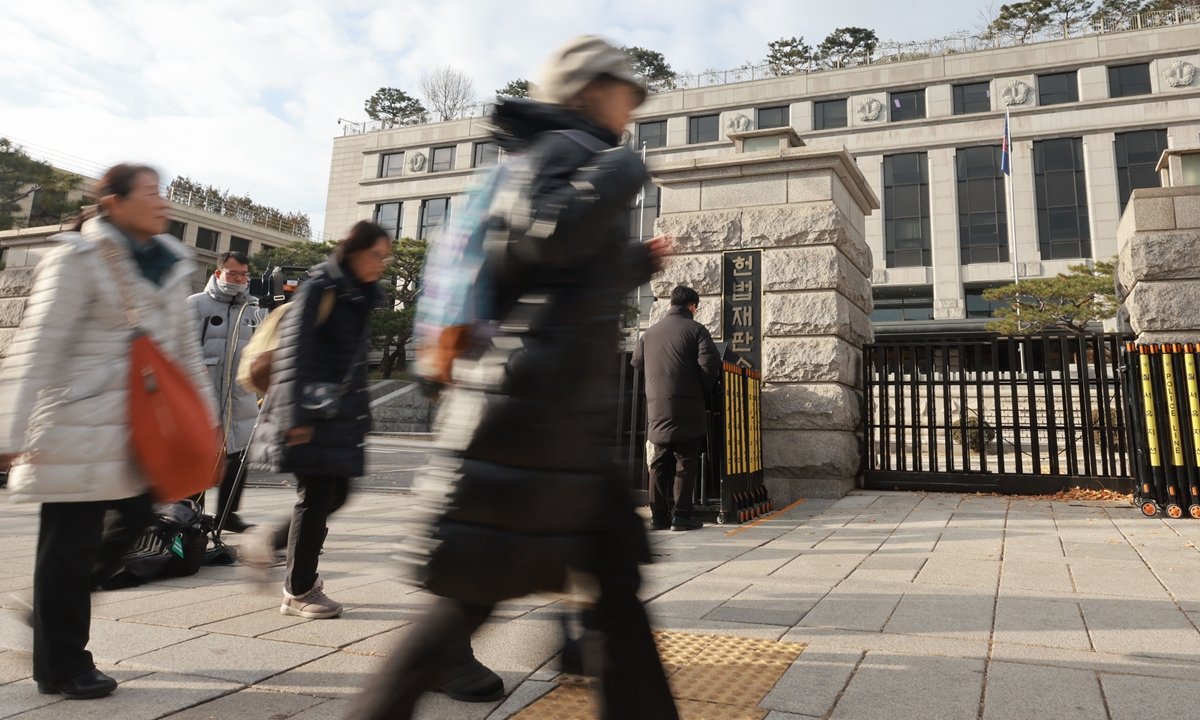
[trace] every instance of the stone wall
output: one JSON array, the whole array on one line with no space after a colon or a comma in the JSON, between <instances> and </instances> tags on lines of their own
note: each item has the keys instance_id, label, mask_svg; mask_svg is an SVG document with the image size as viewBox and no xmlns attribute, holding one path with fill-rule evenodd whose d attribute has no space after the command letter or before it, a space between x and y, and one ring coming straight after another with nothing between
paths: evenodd
<instances>
[{"instance_id":1,"label":"stone wall","mask_svg":"<svg viewBox=\"0 0 1200 720\"><path fill-rule=\"evenodd\" d=\"M666 299L676 284L690 285L702 296L697 316L718 341L722 339L722 252L762 248L762 338L764 471L769 492L779 505L803 497L839 497L852 488L861 472L863 453L861 406L861 346L873 340L871 284L872 256L864 238L865 216L880 205L845 148L793 148L782 150L698 159L653 170L654 181L663 188L662 211L655 232L672 234L677 252L651 284L657 298ZM653 304L652 323L669 309L666 301Z\"/></svg>"},{"instance_id":2,"label":"stone wall","mask_svg":"<svg viewBox=\"0 0 1200 720\"><path fill-rule=\"evenodd\" d=\"M431 403L416 383L410 383L372 400L370 408L373 432L410 433L429 433L435 416L436 406Z\"/></svg>"},{"instance_id":3,"label":"stone wall","mask_svg":"<svg viewBox=\"0 0 1200 720\"><path fill-rule=\"evenodd\" d=\"M1131 325L1140 343L1200 342L1200 187L1185 186L1135 190L1122 218L1118 235L1120 250L1117 274L1118 297L1123 303Z\"/></svg>"},{"instance_id":4,"label":"stone wall","mask_svg":"<svg viewBox=\"0 0 1200 720\"><path fill-rule=\"evenodd\" d=\"M23 267L11 269L0 270L0 360L4 357L22 319L26 301L32 290L34 267Z\"/></svg>"}]
</instances>

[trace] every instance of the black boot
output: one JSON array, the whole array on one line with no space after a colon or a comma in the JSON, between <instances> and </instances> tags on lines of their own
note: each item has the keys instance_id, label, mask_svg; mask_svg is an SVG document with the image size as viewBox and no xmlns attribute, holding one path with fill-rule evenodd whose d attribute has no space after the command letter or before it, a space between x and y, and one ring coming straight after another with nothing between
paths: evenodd
<instances>
[{"instance_id":1,"label":"black boot","mask_svg":"<svg viewBox=\"0 0 1200 720\"><path fill-rule=\"evenodd\" d=\"M445 694L454 700L465 702L490 702L500 699L504 693L504 685L502 679L494 672L472 657L470 661L450 668L432 690Z\"/></svg>"},{"instance_id":2,"label":"black boot","mask_svg":"<svg viewBox=\"0 0 1200 720\"><path fill-rule=\"evenodd\" d=\"M78 700L99 698L111 694L117 687L117 681L94 668L64 683L53 683L38 681L37 686L39 694L62 694L65 698Z\"/></svg>"},{"instance_id":3,"label":"black boot","mask_svg":"<svg viewBox=\"0 0 1200 720\"><path fill-rule=\"evenodd\" d=\"M690 518L690 514L684 514L676 512L673 517L670 530L675 531L685 531L703 528L703 522L697 519Z\"/></svg>"},{"instance_id":4,"label":"black boot","mask_svg":"<svg viewBox=\"0 0 1200 720\"><path fill-rule=\"evenodd\" d=\"M247 523L243 520L235 512L230 512L221 531L223 532L242 533L255 525ZM220 514L217 515L219 520Z\"/></svg>"}]
</instances>

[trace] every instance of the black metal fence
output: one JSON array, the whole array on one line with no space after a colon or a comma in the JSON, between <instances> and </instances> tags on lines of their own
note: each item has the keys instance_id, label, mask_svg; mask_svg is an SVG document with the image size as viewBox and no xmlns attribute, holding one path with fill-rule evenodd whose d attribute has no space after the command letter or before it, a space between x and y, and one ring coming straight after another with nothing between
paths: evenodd
<instances>
[{"instance_id":1,"label":"black metal fence","mask_svg":"<svg viewBox=\"0 0 1200 720\"><path fill-rule=\"evenodd\" d=\"M868 488L1017 493L1050 493L1074 486L1131 490L1133 471L1126 432L1126 409L1120 358L1124 336L1113 334L998 336L987 340L886 342L864 346L863 359L866 454L865 483Z\"/></svg>"},{"instance_id":2,"label":"black metal fence","mask_svg":"<svg viewBox=\"0 0 1200 720\"><path fill-rule=\"evenodd\" d=\"M1200 346L1189 344L1152 344L1137 346L1130 342L1125 347L1126 391L1130 407L1130 442L1136 450L1134 468L1137 480L1135 499L1145 515L1152 516L1161 512L1174 519L1187 515L1200 519L1200 387L1197 380Z\"/></svg>"}]
</instances>

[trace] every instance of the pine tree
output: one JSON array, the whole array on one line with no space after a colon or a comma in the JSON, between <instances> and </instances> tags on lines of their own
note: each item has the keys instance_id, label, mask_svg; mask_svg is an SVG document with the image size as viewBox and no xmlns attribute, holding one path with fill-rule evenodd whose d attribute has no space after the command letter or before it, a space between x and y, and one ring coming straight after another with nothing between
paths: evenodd
<instances>
[{"instance_id":1,"label":"pine tree","mask_svg":"<svg viewBox=\"0 0 1200 720\"><path fill-rule=\"evenodd\" d=\"M1085 332L1089 323L1114 318L1119 306L1116 300L1114 280L1115 262L1096 261L1094 268L1081 264L1070 266L1068 274L1060 274L1054 277L1024 280L1019 283L985 290L982 298L992 302L1004 302L1009 306L995 310L997 320L987 324L986 330L1007 335L1034 334L1056 328L1078 333Z\"/></svg>"}]
</instances>

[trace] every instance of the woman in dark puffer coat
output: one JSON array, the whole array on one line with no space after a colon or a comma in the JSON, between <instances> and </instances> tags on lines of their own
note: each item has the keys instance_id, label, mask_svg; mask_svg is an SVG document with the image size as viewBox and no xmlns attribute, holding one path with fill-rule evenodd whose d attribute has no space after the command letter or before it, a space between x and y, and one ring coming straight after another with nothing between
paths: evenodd
<instances>
[{"instance_id":1,"label":"woman in dark puffer coat","mask_svg":"<svg viewBox=\"0 0 1200 720\"><path fill-rule=\"evenodd\" d=\"M618 221L647 177L644 165L618 138L645 94L621 53L597 37L581 37L556 50L539 83L540 102L514 100L500 104L493 117L497 142L519 158L488 212L487 258L482 275L490 294L489 333L477 333L474 349L454 363L454 383L438 412L439 451L417 478L417 496L432 519L432 531L421 541L408 542L405 555L418 568L427 588L443 598L391 658L348 714L355 720L410 718L416 701L450 660L446 648L457 646L485 621L497 602L536 592L564 590L570 573L588 576L599 591L595 612L600 654L585 661L602 682L602 718L675 720L677 716L638 593L638 561L647 555L643 525L612 462L611 420L615 417L618 321L625 294L650 277L666 250L664 239L630 245Z\"/></svg>"},{"instance_id":2,"label":"woman in dark puffer coat","mask_svg":"<svg viewBox=\"0 0 1200 720\"><path fill-rule=\"evenodd\" d=\"M250 450L250 465L255 469L296 474L298 496L291 522L273 531L258 527L247 534L245 552L247 563L260 566L270 565L276 549L286 545L288 568L281 613L310 618L330 618L342 613L342 606L323 594L323 583L317 575L318 558L325 538L327 517L345 503L351 478L364 475L364 439L371 425L367 389L366 346L371 312L383 297L377 283L391 257L391 243L385 231L373 224L360 221L338 245L333 258L313 268L292 301L295 305L282 320L279 347L274 351L270 387ZM314 383L344 385L344 392L335 401L337 410L330 418L305 407L304 389Z\"/></svg>"}]
</instances>

